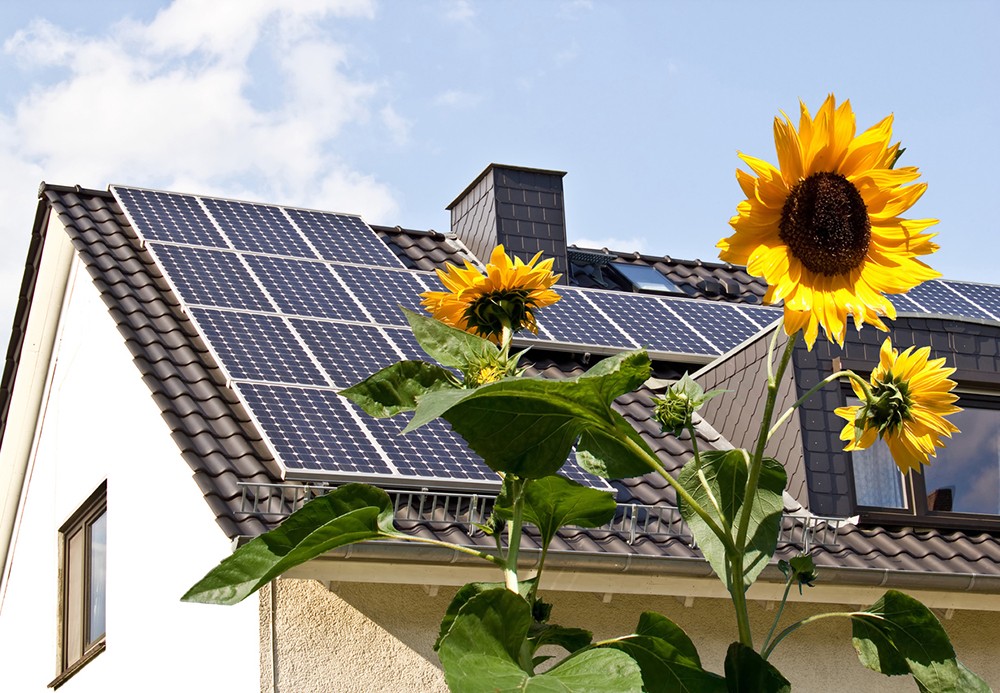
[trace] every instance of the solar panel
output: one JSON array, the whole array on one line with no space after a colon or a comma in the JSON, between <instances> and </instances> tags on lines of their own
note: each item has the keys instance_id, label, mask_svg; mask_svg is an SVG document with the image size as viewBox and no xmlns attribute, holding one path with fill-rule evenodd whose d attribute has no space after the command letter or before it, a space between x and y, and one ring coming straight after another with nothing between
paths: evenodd
<instances>
[{"instance_id":1,"label":"solar panel","mask_svg":"<svg viewBox=\"0 0 1000 693\"><path fill-rule=\"evenodd\" d=\"M191 315L232 379L319 385L326 385L328 381L314 364L282 318L275 316L201 308L191 309Z\"/></svg>"},{"instance_id":2,"label":"solar panel","mask_svg":"<svg viewBox=\"0 0 1000 693\"><path fill-rule=\"evenodd\" d=\"M351 289L360 302L377 323L384 325L409 326L399 306L404 306L416 312L423 313L419 295L427 289L416 274L408 272L392 272L380 269L347 265L337 265L335 271Z\"/></svg>"},{"instance_id":3,"label":"solar panel","mask_svg":"<svg viewBox=\"0 0 1000 693\"><path fill-rule=\"evenodd\" d=\"M907 294L893 294L887 296L898 312L908 312L925 313L929 311L916 302L912 297Z\"/></svg>"},{"instance_id":4,"label":"solar panel","mask_svg":"<svg viewBox=\"0 0 1000 693\"><path fill-rule=\"evenodd\" d=\"M948 287L968 300L973 302L994 320L1000 320L1000 286L959 282L946 282Z\"/></svg>"},{"instance_id":5,"label":"solar panel","mask_svg":"<svg viewBox=\"0 0 1000 693\"><path fill-rule=\"evenodd\" d=\"M336 261L377 266L398 268L403 266L401 262L381 239L358 217L345 215L288 208L286 211L297 226L319 252L322 258Z\"/></svg>"},{"instance_id":6,"label":"solar panel","mask_svg":"<svg viewBox=\"0 0 1000 693\"><path fill-rule=\"evenodd\" d=\"M590 298L597 306L631 334L638 344L657 351L678 352L715 355L722 352L715 349L686 324L673 312L668 309L669 304L657 298L643 295L612 292L595 292L589 294Z\"/></svg>"},{"instance_id":7,"label":"solar panel","mask_svg":"<svg viewBox=\"0 0 1000 693\"><path fill-rule=\"evenodd\" d=\"M737 346L756 334L760 332L760 328L735 306L717 301L709 302L685 299L667 301L668 308L677 314L688 324L696 327L696 332L710 344L725 352Z\"/></svg>"},{"instance_id":8,"label":"solar panel","mask_svg":"<svg viewBox=\"0 0 1000 693\"><path fill-rule=\"evenodd\" d=\"M386 337L375 327L324 321L292 319L291 323L333 381L333 385L339 388L345 388L361 381L379 370L400 360L400 356Z\"/></svg>"},{"instance_id":9,"label":"solar panel","mask_svg":"<svg viewBox=\"0 0 1000 693\"><path fill-rule=\"evenodd\" d=\"M154 240L222 248L228 246L194 196L113 186L111 190L134 228L144 240Z\"/></svg>"},{"instance_id":10,"label":"solar panel","mask_svg":"<svg viewBox=\"0 0 1000 693\"><path fill-rule=\"evenodd\" d=\"M281 464L290 471L309 472L328 472L365 477L378 476L392 476L396 470L386 461L384 454L371 439L370 432L358 423L356 416L348 410L349 403L332 391L276 385L237 383L235 387L257 421Z\"/></svg>"},{"instance_id":11,"label":"solar panel","mask_svg":"<svg viewBox=\"0 0 1000 693\"><path fill-rule=\"evenodd\" d=\"M907 295L930 312L947 315L953 315L987 319L992 318L989 314L975 305L968 299L951 290L943 281L930 281L919 285L910 290Z\"/></svg>"},{"instance_id":12,"label":"solar panel","mask_svg":"<svg viewBox=\"0 0 1000 693\"><path fill-rule=\"evenodd\" d=\"M272 306L236 254L222 251L152 243L147 246L177 288L181 298L189 305L201 305L265 311L272 311Z\"/></svg>"},{"instance_id":13,"label":"solar panel","mask_svg":"<svg viewBox=\"0 0 1000 693\"><path fill-rule=\"evenodd\" d=\"M606 317L595 310L593 304L586 300L582 291L559 286L560 301L546 308L540 314L540 333L537 338L525 332L519 335L528 338L553 339L558 342L577 344L592 344L629 349L637 348L639 344L631 339Z\"/></svg>"},{"instance_id":14,"label":"solar panel","mask_svg":"<svg viewBox=\"0 0 1000 693\"><path fill-rule=\"evenodd\" d=\"M303 236L294 227L279 207L209 198L204 198L204 204L221 227L225 229L226 234L236 249L263 253L308 258L316 258L316 254L307 244Z\"/></svg>"},{"instance_id":15,"label":"solar panel","mask_svg":"<svg viewBox=\"0 0 1000 693\"><path fill-rule=\"evenodd\" d=\"M499 482L498 475L487 466L467 445L463 439L452 431L449 424L442 420L436 420L410 433L399 435L407 422L407 417L397 417L390 419L373 419L367 422L386 451L394 462L401 475L410 477L455 479L490 482Z\"/></svg>"},{"instance_id":16,"label":"solar panel","mask_svg":"<svg viewBox=\"0 0 1000 693\"><path fill-rule=\"evenodd\" d=\"M246 260L263 285L274 300L281 312L291 315L331 318L363 322L371 322L356 301L336 278L327 263L265 256L247 255Z\"/></svg>"}]
</instances>

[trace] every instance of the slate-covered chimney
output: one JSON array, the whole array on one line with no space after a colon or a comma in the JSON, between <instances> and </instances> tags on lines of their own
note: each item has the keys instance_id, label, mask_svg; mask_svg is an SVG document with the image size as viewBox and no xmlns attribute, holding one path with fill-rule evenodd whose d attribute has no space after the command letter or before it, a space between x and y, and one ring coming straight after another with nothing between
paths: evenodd
<instances>
[{"instance_id":1,"label":"slate-covered chimney","mask_svg":"<svg viewBox=\"0 0 1000 693\"><path fill-rule=\"evenodd\" d=\"M553 271L563 275L560 283L567 284L568 266L562 179L566 172L491 164L447 207L451 214L451 231L485 263L496 244L502 243L507 251L527 261L539 250L545 258L554 258Z\"/></svg>"}]
</instances>

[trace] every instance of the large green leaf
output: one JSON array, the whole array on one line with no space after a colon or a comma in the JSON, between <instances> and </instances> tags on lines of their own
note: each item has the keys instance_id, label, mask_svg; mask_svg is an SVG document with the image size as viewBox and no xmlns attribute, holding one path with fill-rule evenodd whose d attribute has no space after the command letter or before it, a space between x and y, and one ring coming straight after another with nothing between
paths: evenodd
<instances>
[{"instance_id":1,"label":"large green leaf","mask_svg":"<svg viewBox=\"0 0 1000 693\"><path fill-rule=\"evenodd\" d=\"M888 675L912 674L920 689L937 693L990 691L990 686L958 662L947 634L933 613L919 601L899 591L891 590L862 614L853 617L853 643L863 665L875 671Z\"/></svg>"},{"instance_id":2,"label":"large green leaf","mask_svg":"<svg viewBox=\"0 0 1000 693\"><path fill-rule=\"evenodd\" d=\"M478 582L464 584L456 593L450 602L440 626L438 638L433 646L435 650L439 649L441 641L450 629L459 612L469 600L480 594L505 588L505 583L499 582ZM525 599L532 590L536 579L533 578L519 582L519 592Z\"/></svg>"},{"instance_id":3,"label":"large green leaf","mask_svg":"<svg viewBox=\"0 0 1000 693\"><path fill-rule=\"evenodd\" d=\"M276 528L253 539L226 558L195 585L182 597L182 601L224 604L235 604L287 570L335 548L360 541L390 537L398 534L393 527L393 509L389 495L377 488L361 484L347 484L307 503Z\"/></svg>"},{"instance_id":4,"label":"large green leaf","mask_svg":"<svg viewBox=\"0 0 1000 693\"><path fill-rule=\"evenodd\" d=\"M496 589L477 594L464 604L440 643L439 654L449 688L454 693L530 692L535 693L615 693L641 690L642 680L638 665L624 653L598 649L582 650L543 674L531 675L529 663L519 666L531 620L530 607L524 599L506 590Z\"/></svg>"},{"instance_id":5,"label":"large green leaf","mask_svg":"<svg viewBox=\"0 0 1000 693\"><path fill-rule=\"evenodd\" d=\"M577 462L588 472L604 478L628 478L642 475L651 471L647 463L632 450L624 441L629 440L652 457L656 456L636 430L619 414L612 410L611 415L613 428L609 430L604 428L588 428L583 431L577 444L576 454Z\"/></svg>"},{"instance_id":6,"label":"large green leaf","mask_svg":"<svg viewBox=\"0 0 1000 693\"><path fill-rule=\"evenodd\" d=\"M607 642L604 646L627 652L639 665L643 676L644 690L650 693L725 693L727 684L722 677L702 669L699 656L691 640L678 626L662 615L647 611L641 617L635 634Z\"/></svg>"},{"instance_id":7,"label":"large green leaf","mask_svg":"<svg viewBox=\"0 0 1000 693\"><path fill-rule=\"evenodd\" d=\"M524 482L524 520L535 525L539 529L543 546L547 546L558 530L563 526L598 527L607 523L612 519L617 507L613 493L592 489L561 476L553 475ZM495 507L496 515L503 520L511 519L511 507L502 493Z\"/></svg>"},{"instance_id":8,"label":"large green leaf","mask_svg":"<svg viewBox=\"0 0 1000 693\"><path fill-rule=\"evenodd\" d=\"M340 391L342 395L360 407L371 416L379 418L391 417L401 412L415 410L417 398L431 391L446 388L455 388L459 386L454 375L449 371L437 365L421 361L402 361L382 369L359 383Z\"/></svg>"},{"instance_id":9,"label":"large green leaf","mask_svg":"<svg viewBox=\"0 0 1000 693\"><path fill-rule=\"evenodd\" d=\"M745 451L737 449L726 451L708 451L701 454L701 471L719 509L714 505L699 476L697 464L692 460L683 467L678 477L679 482L718 524L727 530L735 545L737 534L736 523L742 511L748 475ZM756 495L752 502L746 544L742 585L750 586L774 553L780 528L786 473L782 465L774 459L764 457ZM679 503L680 514L688 524L700 549L715 571L730 589L738 589L739 580L729 575L724 544L697 513L682 499Z\"/></svg>"},{"instance_id":10,"label":"large green leaf","mask_svg":"<svg viewBox=\"0 0 1000 693\"><path fill-rule=\"evenodd\" d=\"M469 390L439 390L422 396L405 433L442 416L495 471L514 474L523 478L538 478L554 474L566 460L573 445L583 431L603 429L610 437L621 435L616 423L617 414L609 407L617 396L635 389L649 377L649 358L643 350L608 358L583 375L568 380L549 380L533 378L510 379ZM624 455L629 451L624 443L620 443Z\"/></svg>"},{"instance_id":11,"label":"large green leaf","mask_svg":"<svg viewBox=\"0 0 1000 693\"><path fill-rule=\"evenodd\" d=\"M416 339L423 350L430 356L444 366L457 368L463 370L471 363L483 362L487 356L498 354L498 347L486 339L447 325L436 319L402 308Z\"/></svg>"},{"instance_id":12,"label":"large green leaf","mask_svg":"<svg viewBox=\"0 0 1000 693\"><path fill-rule=\"evenodd\" d=\"M725 663L726 683L729 693L787 693L791 691L791 685L778 670L765 660L754 650L738 642L733 642L728 649Z\"/></svg>"}]
</instances>

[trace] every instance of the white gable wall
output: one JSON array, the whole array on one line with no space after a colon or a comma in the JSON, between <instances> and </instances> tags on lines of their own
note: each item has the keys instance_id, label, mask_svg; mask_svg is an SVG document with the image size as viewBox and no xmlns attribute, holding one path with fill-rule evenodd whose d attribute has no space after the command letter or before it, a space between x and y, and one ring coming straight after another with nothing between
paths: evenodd
<instances>
[{"instance_id":1,"label":"white gable wall","mask_svg":"<svg viewBox=\"0 0 1000 693\"><path fill-rule=\"evenodd\" d=\"M257 690L259 685L258 618L256 599L231 608L179 603L181 594L230 551L230 543L218 527L126 347L86 270L80 265L73 272L40 421L41 428L28 465L0 603L0 652L6 652L2 686L5 690L42 691L56 675L58 594L58 529L106 478L108 488L107 649L59 688L60 692L126 690Z\"/></svg>"}]
</instances>

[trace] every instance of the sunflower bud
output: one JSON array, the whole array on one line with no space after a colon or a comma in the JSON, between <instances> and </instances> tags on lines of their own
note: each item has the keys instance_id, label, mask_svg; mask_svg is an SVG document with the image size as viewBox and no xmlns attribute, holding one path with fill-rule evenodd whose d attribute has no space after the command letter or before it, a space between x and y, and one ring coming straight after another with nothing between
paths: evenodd
<instances>
[{"instance_id":1,"label":"sunflower bud","mask_svg":"<svg viewBox=\"0 0 1000 693\"><path fill-rule=\"evenodd\" d=\"M653 418L661 425L661 429L678 437L691 421L693 414L708 400L723 391L717 390L706 393L695 381L685 374L682 378L671 385L663 397L657 397L653 399L654 407Z\"/></svg>"}]
</instances>

